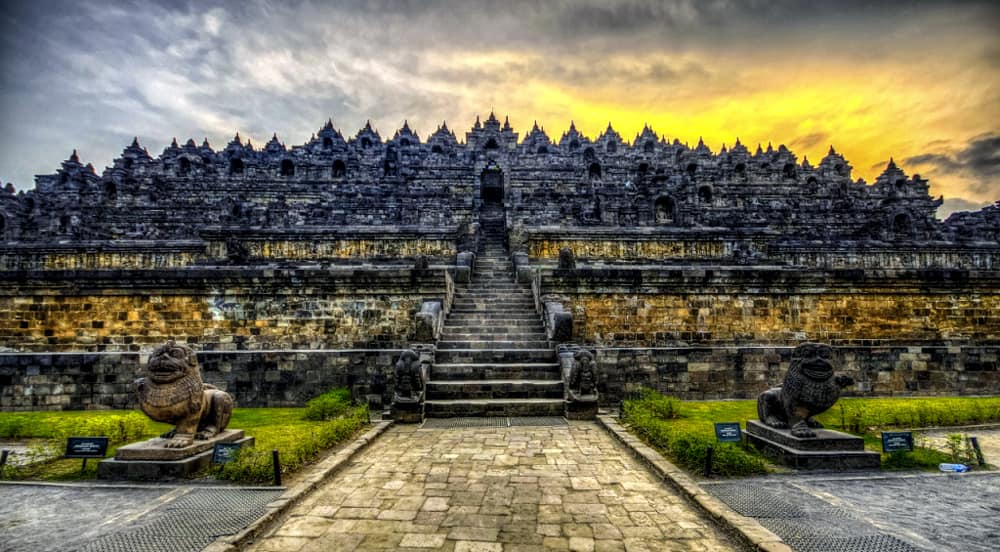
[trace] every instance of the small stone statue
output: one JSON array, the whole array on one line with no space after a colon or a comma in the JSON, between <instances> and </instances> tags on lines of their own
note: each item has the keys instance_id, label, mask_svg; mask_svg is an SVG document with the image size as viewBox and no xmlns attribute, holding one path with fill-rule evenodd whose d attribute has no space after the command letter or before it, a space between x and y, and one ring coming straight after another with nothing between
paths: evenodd
<instances>
[{"instance_id":1,"label":"small stone statue","mask_svg":"<svg viewBox=\"0 0 1000 552\"><path fill-rule=\"evenodd\" d=\"M589 350L580 350L573 357L573 365L569 380L568 392L571 400L579 402L592 402L597 400L596 375L594 365L594 356Z\"/></svg>"},{"instance_id":2,"label":"small stone statue","mask_svg":"<svg viewBox=\"0 0 1000 552\"><path fill-rule=\"evenodd\" d=\"M425 255L418 255L415 259L414 266L414 270L419 272L421 271L425 271L429 269L429 258Z\"/></svg>"},{"instance_id":3,"label":"small stone statue","mask_svg":"<svg viewBox=\"0 0 1000 552\"><path fill-rule=\"evenodd\" d=\"M761 421L770 427L779 428L790 428L793 436L804 438L817 437L812 428L823 428L822 424L812 418L833 406L839 398L840 390L854 384L853 378L843 375L834 375L831 361L832 349L828 345L816 343L802 343L793 352L790 367L781 387L772 388L760 394L758 398L758 414Z\"/></svg>"},{"instance_id":4,"label":"small stone statue","mask_svg":"<svg viewBox=\"0 0 1000 552\"><path fill-rule=\"evenodd\" d=\"M154 350L147 365L148 377L135 380L139 404L142 411L153 420L172 424L176 427L161 436L169 441L163 445L168 448L182 448L192 445L194 440L207 440L222 432L228 425L234 404L231 396L212 385L203 383L195 353L191 348L171 340Z\"/></svg>"},{"instance_id":5,"label":"small stone statue","mask_svg":"<svg viewBox=\"0 0 1000 552\"><path fill-rule=\"evenodd\" d=\"M421 365L419 356L414 350L406 350L401 355L395 366L395 380L394 403L418 403L422 401L424 392L423 379L421 373Z\"/></svg>"},{"instance_id":6,"label":"small stone statue","mask_svg":"<svg viewBox=\"0 0 1000 552\"><path fill-rule=\"evenodd\" d=\"M564 247L559 250L558 265L558 269L574 269L576 265L575 257L573 251L570 247Z\"/></svg>"}]
</instances>

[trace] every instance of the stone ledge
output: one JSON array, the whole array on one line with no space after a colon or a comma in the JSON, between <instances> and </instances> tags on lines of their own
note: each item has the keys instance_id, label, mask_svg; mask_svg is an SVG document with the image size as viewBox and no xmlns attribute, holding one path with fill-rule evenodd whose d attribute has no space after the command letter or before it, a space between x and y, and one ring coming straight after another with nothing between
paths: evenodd
<instances>
[{"instance_id":1,"label":"stone ledge","mask_svg":"<svg viewBox=\"0 0 1000 552\"><path fill-rule=\"evenodd\" d=\"M289 488L275 500L266 505L264 514L238 533L219 537L202 551L219 552L230 552L243 549L270 528L271 525L325 481L337 473L351 461L356 454L365 448L393 424L392 420L378 423L368 431L336 452L313 465L303 476L301 482Z\"/></svg>"},{"instance_id":2,"label":"stone ledge","mask_svg":"<svg viewBox=\"0 0 1000 552\"><path fill-rule=\"evenodd\" d=\"M755 550L765 552L790 552L793 550L775 534L763 526L755 519L740 515L699 486L697 482L653 449L631 434L612 416L598 415L597 422L622 444L651 471L662 480L668 483L684 495L717 523Z\"/></svg>"}]
</instances>

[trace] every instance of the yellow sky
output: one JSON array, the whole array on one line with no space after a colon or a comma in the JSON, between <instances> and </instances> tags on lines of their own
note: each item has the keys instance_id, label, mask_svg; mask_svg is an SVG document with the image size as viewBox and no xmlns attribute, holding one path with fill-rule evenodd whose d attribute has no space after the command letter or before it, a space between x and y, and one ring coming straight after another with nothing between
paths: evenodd
<instances>
[{"instance_id":1,"label":"yellow sky","mask_svg":"<svg viewBox=\"0 0 1000 552\"><path fill-rule=\"evenodd\" d=\"M714 152L737 137L751 149L759 143L787 144L800 159L805 155L815 165L832 145L854 165L854 177L872 182L891 156L909 174L917 173L931 180L931 194L985 202L997 201L997 190L973 189L967 175L948 173L903 161L908 158L932 152L957 152L975 137L993 132L1000 117L1000 94L994 74L959 65L930 60L918 65L897 57L866 62L829 60L807 63L793 59L758 64L742 55L731 61L690 57L667 61L675 70L663 84L653 79L620 80L662 63L663 59L634 57L608 60L607 80L591 79L581 84L545 75L543 62L525 54L499 51L488 55L448 56L439 62L451 68L474 67L487 74L515 70L509 82L465 83L459 91L467 107L483 113L482 97L500 101L494 106L499 116L510 113L511 123L523 136L536 118L555 141L574 119L577 128L594 139L611 123L626 140L632 140L647 122L661 135L695 144L700 136ZM685 67L700 68L685 73Z\"/></svg>"}]
</instances>

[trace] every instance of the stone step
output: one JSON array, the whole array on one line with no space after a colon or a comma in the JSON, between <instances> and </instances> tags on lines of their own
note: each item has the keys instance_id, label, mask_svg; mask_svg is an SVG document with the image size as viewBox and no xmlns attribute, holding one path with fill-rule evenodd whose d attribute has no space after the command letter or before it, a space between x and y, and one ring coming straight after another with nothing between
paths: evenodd
<instances>
[{"instance_id":1,"label":"stone step","mask_svg":"<svg viewBox=\"0 0 1000 552\"><path fill-rule=\"evenodd\" d=\"M455 297L452 304L453 308L464 306L474 306L484 308L489 308L503 306L522 306L533 309L535 304L533 298L527 295L486 298L478 298L459 296Z\"/></svg>"},{"instance_id":2,"label":"stone step","mask_svg":"<svg viewBox=\"0 0 1000 552\"><path fill-rule=\"evenodd\" d=\"M455 293L455 299L463 299L467 298L474 299L496 299L519 298L526 298L534 300L531 290L523 288L519 289L499 291L492 291L479 288L472 289L466 288L456 288Z\"/></svg>"},{"instance_id":3,"label":"stone step","mask_svg":"<svg viewBox=\"0 0 1000 552\"><path fill-rule=\"evenodd\" d=\"M463 291L455 294L453 302L453 305L462 302L487 303L485 304L515 302L519 304L529 304L534 305L534 299L531 294L526 292L522 293L504 294L485 293L477 294Z\"/></svg>"},{"instance_id":4,"label":"stone step","mask_svg":"<svg viewBox=\"0 0 1000 552\"><path fill-rule=\"evenodd\" d=\"M457 362L455 363L439 363L432 366L430 378L434 380L525 380L561 380L561 370L558 362L516 362L512 363L490 362Z\"/></svg>"},{"instance_id":5,"label":"stone step","mask_svg":"<svg viewBox=\"0 0 1000 552\"><path fill-rule=\"evenodd\" d=\"M461 314L479 313L486 314L491 313L496 314L517 313L537 315L533 303L518 305L505 305L501 303L495 304L479 304L473 303L471 304L465 304L453 305L450 313Z\"/></svg>"},{"instance_id":6,"label":"stone step","mask_svg":"<svg viewBox=\"0 0 1000 552\"><path fill-rule=\"evenodd\" d=\"M498 416L562 416L565 412L565 401L561 399L488 399L454 400L426 400L424 406L425 417L475 417Z\"/></svg>"},{"instance_id":7,"label":"stone step","mask_svg":"<svg viewBox=\"0 0 1000 552\"><path fill-rule=\"evenodd\" d=\"M478 332L467 332L466 329L483 327L496 331L515 333L529 333L543 330L543 326L539 317L530 317L526 315L520 318L491 318L484 315L471 315L467 317L460 315L456 317L451 317L447 320L443 331L453 331L457 333L480 333Z\"/></svg>"},{"instance_id":8,"label":"stone step","mask_svg":"<svg viewBox=\"0 0 1000 552\"><path fill-rule=\"evenodd\" d=\"M558 399L564 397L563 381L559 380L505 379L475 380L436 380L428 381L426 385L426 400L504 399L551 398Z\"/></svg>"},{"instance_id":9,"label":"stone step","mask_svg":"<svg viewBox=\"0 0 1000 552\"><path fill-rule=\"evenodd\" d=\"M474 312L456 312L452 311L446 320L447 324L463 325L479 323L483 324L502 325L509 323L514 323L525 321L539 322L540 318L535 312L515 313L493 313L480 311Z\"/></svg>"},{"instance_id":10,"label":"stone step","mask_svg":"<svg viewBox=\"0 0 1000 552\"><path fill-rule=\"evenodd\" d=\"M547 340L524 341L504 341L498 340L494 341L476 340L452 341L439 340L437 343L437 350L466 349L511 349L515 350L524 349L538 349L550 346Z\"/></svg>"},{"instance_id":11,"label":"stone step","mask_svg":"<svg viewBox=\"0 0 1000 552\"><path fill-rule=\"evenodd\" d=\"M508 333L504 332L482 333L461 333L443 332L440 339L444 341L473 341L478 340L486 342L507 341L547 341L547 336L543 331L523 333Z\"/></svg>"},{"instance_id":12,"label":"stone step","mask_svg":"<svg viewBox=\"0 0 1000 552\"><path fill-rule=\"evenodd\" d=\"M435 363L550 363L557 362L557 357L554 348L547 347L536 349L447 349L438 350L435 355Z\"/></svg>"},{"instance_id":13,"label":"stone step","mask_svg":"<svg viewBox=\"0 0 1000 552\"><path fill-rule=\"evenodd\" d=\"M485 327L473 325L467 326L449 325L445 325L442 330L443 334L468 336L471 340L480 335L537 335L544 336L544 328L540 322L535 326L516 326L512 327L494 326Z\"/></svg>"}]
</instances>

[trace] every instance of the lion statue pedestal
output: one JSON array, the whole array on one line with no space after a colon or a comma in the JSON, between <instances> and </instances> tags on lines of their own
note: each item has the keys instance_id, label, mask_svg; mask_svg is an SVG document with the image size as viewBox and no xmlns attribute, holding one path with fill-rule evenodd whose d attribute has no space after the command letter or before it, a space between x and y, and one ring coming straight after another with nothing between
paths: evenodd
<instances>
[{"instance_id":1,"label":"lion statue pedestal","mask_svg":"<svg viewBox=\"0 0 1000 552\"><path fill-rule=\"evenodd\" d=\"M171 424L175 427L157 438L119 447L114 458L100 462L98 469L99 479L156 481L186 477L208 466L216 443L225 442L248 446L253 444L253 438L245 437L243 430L227 429L233 406L232 396L211 385L203 383L195 352L185 345L170 341L153 351L147 366L148 376L135 381L139 408L153 420Z\"/></svg>"},{"instance_id":2,"label":"lion statue pedestal","mask_svg":"<svg viewBox=\"0 0 1000 552\"><path fill-rule=\"evenodd\" d=\"M758 398L759 421L748 421L746 428L748 442L778 462L795 468L844 470L880 468L880 457L879 453L865 451L863 439L843 433L826 429L813 417L831 408L838 400L841 389L854 384L854 380L848 376L834 375L832 347L817 343L803 343L793 351L789 369L781 386L762 392Z\"/></svg>"}]
</instances>

